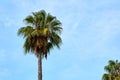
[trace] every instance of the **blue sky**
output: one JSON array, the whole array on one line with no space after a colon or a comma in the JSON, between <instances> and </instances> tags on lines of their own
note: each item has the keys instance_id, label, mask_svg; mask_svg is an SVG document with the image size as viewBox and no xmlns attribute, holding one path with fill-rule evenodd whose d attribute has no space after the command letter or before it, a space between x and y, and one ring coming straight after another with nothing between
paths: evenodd
<instances>
[{"instance_id":1,"label":"blue sky","mask_svg":"<svg viewBox=\"0 0 120 80\"><path fill-rule=\"evenodd\" d=\"M0 28L1 26L0 33L0 80L37 80L37 59L34 55L30 54L25 56L23 53L23 47L24 40L22 37L18 37L17 35L17 31L20 27L24 26L23 19L32 12L37 11L43 9L55 16L62 22L63 31L61 36L63 41L63 45L62 45L60 50L56 49L52 50L47 60L43 59L43 80L101 80L102 75L105 71L104 70L104 66L107 64L108 60L114 60L118 59L120 62L120 0L58 0L5 0L1 0L0 3Z\"/></svg>"}]
</instances>

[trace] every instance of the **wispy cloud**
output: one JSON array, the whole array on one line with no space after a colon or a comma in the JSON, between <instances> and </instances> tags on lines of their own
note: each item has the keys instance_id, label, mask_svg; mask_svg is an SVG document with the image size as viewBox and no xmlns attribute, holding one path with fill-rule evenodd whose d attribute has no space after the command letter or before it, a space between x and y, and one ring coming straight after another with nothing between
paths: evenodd
<instances>
[{"instance_id":1,"label":"wispy cloud","mask_svg":"<svg viewBox=\"0 0 120 80\"><path fill-rule=\"evenodd\" d=\"M102 70L106 60L111 59L119 59L120 48L119 43L120 27L119 29L120 23L120 16L119 5L120 1L118 0L71 0L67 1L63 0L62 1L50 0L43 1L27 0L23 1L19 0L13 0L9 1L4 1L4 6L1 2L0 9L1 17L0 21L0 25L2 25L4 30L0 30L1 31L1 35L2 37L0 37L1 43L2 46L0 48L5 49L0 51L0 62L2 62L2 68L0 64L0 75L5 76L6 73L10 73L15 75L17 76L13 79L17 79L18 75L22 75L23 79L22 80L37 78L38 77L35 77L37 73L37 62L36 58L32 55L23 56L23 49L21 48L23 40L21 39L16 39L17 33L16 35L17 29L17 28L22 26L23 25L24 25L22 21L27 15L31 14L31 12L39 10L44 9L57 17L62 22L63 26L63 31L62 35L63 43L62 47L60 51L54 50L49 57L49 58L43 65L45 71L47 71L43 73L46 74L44 78L49 80L54 78L58 80L63 80L67 79L71 80L75 79L78 80L83 79L87 80L88 78L84 76L89 74L89 79L101 79ZM10 66L8 67L3 67L5 66ZM11 70L16 70L15 72ZM31 76L29 78L29 75L33 75ZM93 73L95 74L91 74L91 72ZM6 63L8 64L3 64ZM25 75L28 74L27 76ZM52 76L55 75L54 77Z\"/></svg>"}]
</instances>

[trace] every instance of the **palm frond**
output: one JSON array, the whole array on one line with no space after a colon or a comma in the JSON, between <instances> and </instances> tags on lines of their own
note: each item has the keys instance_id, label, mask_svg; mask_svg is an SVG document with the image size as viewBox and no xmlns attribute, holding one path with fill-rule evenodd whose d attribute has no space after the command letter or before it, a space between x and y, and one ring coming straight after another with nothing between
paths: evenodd
<instances>
[{"instance_id":1,"label":"palm frond","mask_svg":"<svg viewBox=\"0 0 120 80\"><path fill-rule=\"evenodd\" d=\"M45 23L46 16L46 12L43 10L42 10L38 12L33 12L33 14L35 21L35 26L38 27L44 27Z\"/></svg>"},{"instance_id":2,"label":"palm frond","mask_svg":"<svg viewBox=\"0 0 120 80\"><path fill-rule=\"evenodd\" d=\"M112 60L109 60L108 64L109 62L109 65L115 65L116 62Z\"/></svg>"},{"instance_id":3,"label":"palm frond","mask_svg":"<svg viewBox=\"0 0 120 80\"><path fill-rule=\"evenodd\" d=\"M46 19L46 24L48 24L54 20L55 18L56 20L56 17L51 15L49 12Z\"/></svg>"},{"instance_id":4,"label":"palm frond","mask_svg":"<svg viewBox=\"0 0 120 80\"><path fill-rule=\"evenodd\" d=\"M24 44L24 46L23 46L25 54L29 53L31 50L31 46L29 40L29 38L26 38Z\"/></svg>"},{"instance_id":5,"label":"palm frond","mask_svg":"<svg viewBox=\"0 0 120 80\"><path fill-rule=\"evenodd\" d=\"M27 27L23 27L18 30L18 35L23 35L24 37L24 38L29 35L34 31L33 27L29 26L25 26Z\"/></svg>"},{"instance_id":6,"label":"palm frond","mask_svg":"<svg viewBox=\"0 0 120 80\"><path fill-rule=\"evenodd\" d=\"M42 20L41 20L40 24L42 28L43 27L45 26L45 22L46 16L47 15L45 11L46 10L42 10L38 12L38 15L40 15Z\"/></svg>"},{"instance_id":7,"label":"palm frond","mask_svg":"<svg viewBox=\"0 0 120 80\"><path fill-rule=\"evenodd\" d=\"M62 30L62 27L53 27L52 30L54 32L57 34L61 34Z\"/></svg>"},{"instance_id":8,"label":"palm frond","mask_svg":"<svg viewBox=\"0 0 120 80\"><path fill-rule=\"evenodd\" d=\"M51 35L50 40L52 44L58 48L60 48L60 46L62 42L61 37L57 34L53 32Z\"/></svg>"},{"instance_id":9,"label":"palm frond","mask_svg":"<svg viewBox=\"0 0 120 80\"><path fill-rule=\"evenodd\" d=\"M48 42L47 47L47 53L44 53L44 56L47 60L48 53L50 53L50 50L53 49L53 44L50 42Z\"/></svg>"},{"instance_id":10,"label":"palm frond","mask_svg":"<svg viewBox=\"0 0 120 80\"><path fill-rule=\"evenodd\" d=\"M33 16L31 15L30 15L28 16L23 20L27 23L25 24L28 24L35 25L35 21Z\"/></svg>"},{"instance_id":11,"label":"palm frond","mask_svg":"<svg viewBox=\"0 0 120 80\"><path fill-rule=\"evenodd\" d=\"M102 80L111 80L111 78L109 74L104 74L102 78Z\"/></svg>"},{"instance_id":12,"label":"palm frond","mask_svg":"<svg viewBox=\"0 0 120 80\"><path fill-rule=\"evenodd\" d=\"M50 53L50 51L53 47L53 44L50 42L48 42L47 47L47 52Z\"/></svg>"},{"instance_id":13,"label":"palm frond","mask_svg":"<svg viewBox=\"0 0 120 80\"><path fill-rule=\"evenodd\" d=\"M41 32L40 30L34 30L31 34L32 37L37 36L39 36Z\"/></svg>"},{"instance_id":14,"label":"palm frond","mask_svg":"<svg viewBox=\"0 0 120 80\"><path fill-rule=\"evenodd\" d=\"M61 26L61 22L58 20L56 19L51 22L51 27Z\"/></svg>"}]
</instances>

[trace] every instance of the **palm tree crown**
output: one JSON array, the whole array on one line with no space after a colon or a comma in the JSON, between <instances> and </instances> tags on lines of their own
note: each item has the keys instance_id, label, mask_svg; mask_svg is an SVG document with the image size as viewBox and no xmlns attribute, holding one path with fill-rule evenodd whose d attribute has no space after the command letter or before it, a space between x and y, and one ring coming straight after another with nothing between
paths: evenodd
<instances>
[{"instance_id":1,"label":"palm tree crown","mask_svg":"<svg viewBox=\"0 0 120 80\"><path fill-rule=\"evenodd\" d=\"M114 60L109 60L108 65L103 68L108 72L104 74L102 79L105 80L120 80L120 62L117 61L119 60L113 61Z\"/></svg>"},{"instance_id":2,"label":"palm tree crown","mask_svg":"<svg viewBox=\"0 0 120 80\"><path fill-rule=\"evenodd\" d=\"M34 53L37 57L40 53L42 56L43 57L47 58L47 53L51 52L50 51L50 49L52 49L55 45L58 48L60 48L60 44L62 43L61 37L58 35L60 35L62 30L61 26L61 22L58 20L57 19L54 15L53 17L49 12L48 14L43 10L42 10L38 12L33 12L32 15L27 16L24 20L25 21L27 25L26 26L19 29L18 31L18 35L23 35L24 39L25 37L25 42L23 48L24 46L25 53L29 53L30 51Z\"/></svg>"}]
</instances>

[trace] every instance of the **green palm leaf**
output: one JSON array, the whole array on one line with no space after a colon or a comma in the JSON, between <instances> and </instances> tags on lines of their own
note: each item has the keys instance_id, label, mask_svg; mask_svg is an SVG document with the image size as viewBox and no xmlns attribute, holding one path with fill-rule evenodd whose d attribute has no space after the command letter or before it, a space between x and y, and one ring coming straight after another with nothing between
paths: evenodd
<instances>
[{"instance_id":1,"label":"green palm leaf","mask_svg":"<svg viewBox=\"0 0 120 80\"><path fill-rule=\"evenodd\" d=\"M111 80L111 76L108 74L104 74L102 78L102 80Z\"/></svg>"}]
</instances>

